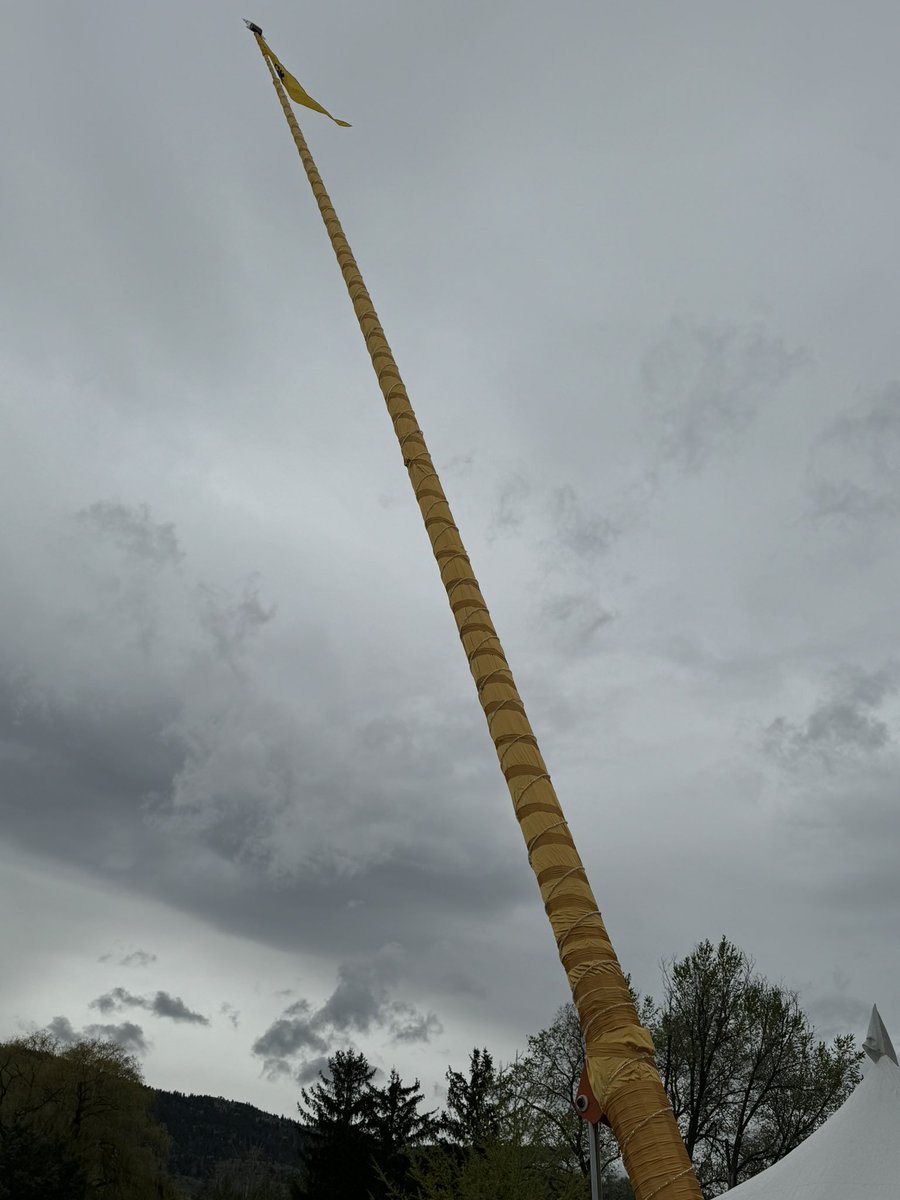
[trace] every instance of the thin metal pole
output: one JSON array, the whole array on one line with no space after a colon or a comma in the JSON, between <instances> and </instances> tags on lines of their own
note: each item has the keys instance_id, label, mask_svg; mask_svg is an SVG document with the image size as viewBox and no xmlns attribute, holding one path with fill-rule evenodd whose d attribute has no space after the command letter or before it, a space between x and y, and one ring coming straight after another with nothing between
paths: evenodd
<instances>
[{"instance_id":1,"label":"thin metal pole","mask_svg":"<svg viewBox=\"0 0 900 1200\"><path fill-rule=\"evenodd\" d=\"M599 1135L599 1126L595 1123L588 1123L588 1132L590 1159L591 1187L591 1194L592 1200L602 1200L602 1180Z\"/></svg>"}]
</instances>

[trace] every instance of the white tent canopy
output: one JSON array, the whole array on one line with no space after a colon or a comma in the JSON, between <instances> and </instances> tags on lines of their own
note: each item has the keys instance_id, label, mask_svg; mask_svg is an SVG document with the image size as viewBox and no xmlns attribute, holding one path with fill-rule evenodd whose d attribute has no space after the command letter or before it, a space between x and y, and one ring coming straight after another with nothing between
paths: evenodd
<instances>
[{"instance_id":1,"label":"white tent canopy","mask_svg":"<svg viewBox=\"0 0 900 1200\"><path fill-rule=\"evenodd\" d=\"M900 1065L878 1011L874 1008L864 1048L871 1061L866 1063L862 1081L839 1110L796 1149L775 1165L727 1193L729 1200L860 1200L896 1200L900 1195Z\"/></svg>"}]
</instances>

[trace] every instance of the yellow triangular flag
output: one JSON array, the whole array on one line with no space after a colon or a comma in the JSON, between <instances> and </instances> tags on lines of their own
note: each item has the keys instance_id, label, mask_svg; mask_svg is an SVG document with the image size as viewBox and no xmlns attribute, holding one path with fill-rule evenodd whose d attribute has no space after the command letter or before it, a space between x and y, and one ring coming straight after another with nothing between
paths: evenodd
<instances>
[{"instance_id":1,"label":"yellow triangular flag","mask_svg":"<svg viewBox=\"0 0 900 1200\"><path fill-rule=\"evenodd\" d=\"M294 76L286 70L261 36L257 35L266 54L278 74L287 93L294 102L321 113L327 116L338 125L344 127L350 127L348 122L337 119L307 93Z\"/></svg>"}]
</instances>

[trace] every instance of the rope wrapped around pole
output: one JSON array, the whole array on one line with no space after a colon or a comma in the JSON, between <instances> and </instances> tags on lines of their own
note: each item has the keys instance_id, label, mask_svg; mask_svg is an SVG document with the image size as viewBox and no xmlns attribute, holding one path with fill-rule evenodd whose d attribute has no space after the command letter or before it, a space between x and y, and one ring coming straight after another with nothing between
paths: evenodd
<instances>
[{"instance_id":1,"label":"rope wrapped around pole","mask_svg":"<svg viewBox=\"0 0 900 1200\"><path fill-rule=\"evenodd\" d=\"M640 1025L626 981L614 951L504 653L393 356L354 257L262 37L250 26L266 64L340 266L401 450L506 782L581 1022L590 1086L617 1139L637 1200L703 1200L655 1063L650 1033Z\"/></svg>"}]
</instances>

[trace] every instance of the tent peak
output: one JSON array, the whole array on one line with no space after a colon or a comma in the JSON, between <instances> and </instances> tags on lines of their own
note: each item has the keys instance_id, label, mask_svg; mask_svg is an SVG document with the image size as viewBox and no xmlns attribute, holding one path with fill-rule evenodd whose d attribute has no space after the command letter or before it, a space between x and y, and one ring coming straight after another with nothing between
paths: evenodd
<instances>
[{"instance_id":1,"label":"tent peak","mask_svg":"<svg viewBox=\"0 0 900 1200\"><path fill-rule=\"evenodd\" d=\"M896 1064L900 1065L890 1037L876 1006L873 1005L871 1016L866 1037L863 1043L863 1049L872 1061L877 1062L880 1058L887 1056Z\"/></svg>"}]
</instances>

